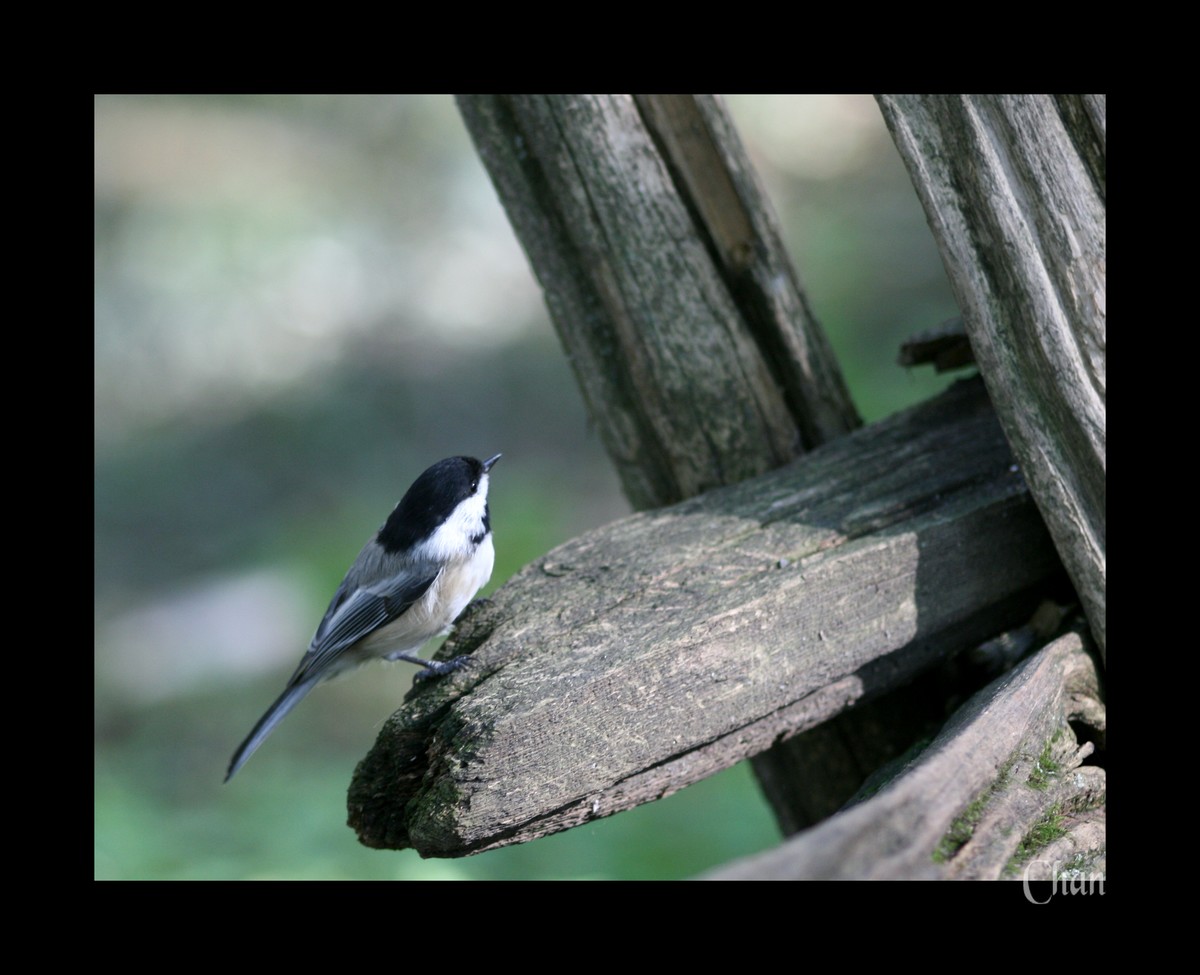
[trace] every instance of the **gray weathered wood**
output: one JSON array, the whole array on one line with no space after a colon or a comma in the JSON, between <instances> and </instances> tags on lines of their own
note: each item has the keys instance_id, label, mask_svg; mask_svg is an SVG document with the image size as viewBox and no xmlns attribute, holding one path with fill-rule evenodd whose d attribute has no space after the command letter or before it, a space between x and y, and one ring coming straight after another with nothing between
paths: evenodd
<instances>
[{"instance_id":1,"label":"gray weathered wood","mask_svg":"<svg viewBox=\"0 0 1200 975\"><path fill-rule=\"evenodd\" d=\"M698 236L704 241L745 322L774 372L807 448L818 446L859 427L859 421L831 351L800 284L767 199L722 103L712 95L635 95L636 103L694 220ZM754 755L751 765L783 831L793 832L815 804L833 804L845 800L839 775L831 775L831 765L839 771L871 760L875 736L862 734L859 711ZM829 752L850 762L829 762ZM806 773L802 780L795 773L802 767Z\"/></svg>"},{"instance_id":2,"label":"gray weathered wood","mask_svg":"<svg viewBox=\"0 0 1200 975\"><path fill-rule=\"evenodd\" d=\"M774 850L730 864L707 875L711 879L994 879L1022 877L1028 868L1030 879L1046 879L1054 869L1102 870L1105 853L1105 770L1085 763L1094 750L1094 739L1078 740L1073 724L1103 742L1105 722L1097 669L1077 632L1061 637L980 692L958 710L939 735L908 767L875 795L795 837Z\"/></svg>"},{"instance_id":3,"label":"gray weathered wood","mask_svg":"<svg viewBox=\"0 0 1200 975\"><path fill-rule=\"evenodd\" d=\"M463 629L449 653L473 652L471 667L419 690L388 723L354 777L349 802L351 823L368 846L414 847L426 855L461 855L542 835L660 797L759 751L907 678L936 658L1027 619L1038 589L1060 568L978 380L960 383L936 400L834 442L787 467L655 512L639 514L571 541L516 575Z\"/></svg>"},{"instance_id":4,"label":"gray weathered wood","mask_svg":"<svg viewBox=\"0 0 1200 975\"><path fill-rule=\"evenodd\" d=\"M936 96L880 95L879 103L926 211L958 299L974 351L1002 423L1085 608L1102 655L1105 651L1106 369L1105 105L1103 96Z\"/></svg>"},{"instance_id":5,"label":"gray weathered wood","mask_svg":"<svg viewBox=\"0 0 1200 975\"><path fill-rule=\"evenodd\" d=\"M590 411L632 504L640 510L660 506L776 468L827 437L858 425L835 361L791 272L772 219L719 104L711 98L613 95L546 96L460 95L459 107L538 280Z\"/></svg>"},{"instance_id":6,"label":"gray weathered wood","mask_svg":"<svg viewBox=\"0 0 1200 975\"><path fill-rule=\"evenodd\" d=\"M698 237L705 241L725 284L783 394L806 449L817 447L862 425L822 327L811 308L783 242L776 217L722 101L713 95L634 95L635 101L693 218Z\"/></svg>"}]
</instances>

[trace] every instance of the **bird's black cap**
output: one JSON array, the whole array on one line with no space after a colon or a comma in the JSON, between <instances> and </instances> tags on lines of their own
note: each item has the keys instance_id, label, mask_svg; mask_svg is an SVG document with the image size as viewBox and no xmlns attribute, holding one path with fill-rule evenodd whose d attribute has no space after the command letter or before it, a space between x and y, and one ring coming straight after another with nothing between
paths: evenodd
<instances>
[{"instance_id":1,"label":"bird's black cap","mask_svg":"<svg viewBox=\"0 0 1200 975\"><path fill-rule=\"evenodd\" d=\"M478 487L480 479L502 455L498 454L485 461L463 456L447 458L436 463L424 471L410 487L378 533L377 540L387 552L405 551L430 536L449 516L460 503L474 494Z\"/></svg>"}]
</instances>

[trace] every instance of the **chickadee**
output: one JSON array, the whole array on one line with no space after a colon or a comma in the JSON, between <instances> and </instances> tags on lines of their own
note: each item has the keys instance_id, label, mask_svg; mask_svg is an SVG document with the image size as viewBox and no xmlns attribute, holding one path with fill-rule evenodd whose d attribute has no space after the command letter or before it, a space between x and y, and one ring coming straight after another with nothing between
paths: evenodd
<instances>
[{"instance_id":1,"label":"chickadee","mask_svg":"<svg viewBox=\"0 0 1200 975\"><path fill-rule=\"evenodd\" d=\"M408 661L424 666L417 679L448 673L463 665L465 656L439 663L412 655L430 639L445 633L490 576L495 562L487 497L490 470L501 454L482 461L468 457L452 457L432 465L417 478L374 537L366 543L336 592L302 660L280 697L273 703L232 757L225 779L227 783L285 717L318 683L373 658Z\"/></svg>"}]
</instances>

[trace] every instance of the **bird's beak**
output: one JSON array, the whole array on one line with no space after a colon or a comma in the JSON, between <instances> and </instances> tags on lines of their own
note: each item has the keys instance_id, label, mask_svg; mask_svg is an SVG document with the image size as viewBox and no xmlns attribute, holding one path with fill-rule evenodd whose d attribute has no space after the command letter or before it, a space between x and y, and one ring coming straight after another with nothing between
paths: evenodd
<instances>
[{"instance_id":1,"label":"bird's beak","mask_svg":"<svg viewBox=\"0 0 1200 975\"><path fill-rule=\"evenodd\" d=\"M497 454L482 463L483 472L487 473L495 463L497 461L502 457L502 454Z\"/></svg>"}]
</instances>

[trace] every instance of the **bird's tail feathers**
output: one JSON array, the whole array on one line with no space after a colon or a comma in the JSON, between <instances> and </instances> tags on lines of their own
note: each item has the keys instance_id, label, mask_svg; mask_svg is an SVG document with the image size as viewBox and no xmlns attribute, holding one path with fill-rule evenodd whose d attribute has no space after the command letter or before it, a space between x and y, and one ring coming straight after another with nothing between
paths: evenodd
<instances>
[{"instance_id":1,"label":"bird's tail feathers","mask_svg":"<svg viewBox=\"0 0 1200 975\"><path fill-rule=\"evenodd\" d=\"M311 676L297 684L288 687L263 715L245 740L234 753L224 780L227 783L261 745L283 719L320 681L322 674Z\"/></svg>"}]
</instances>

